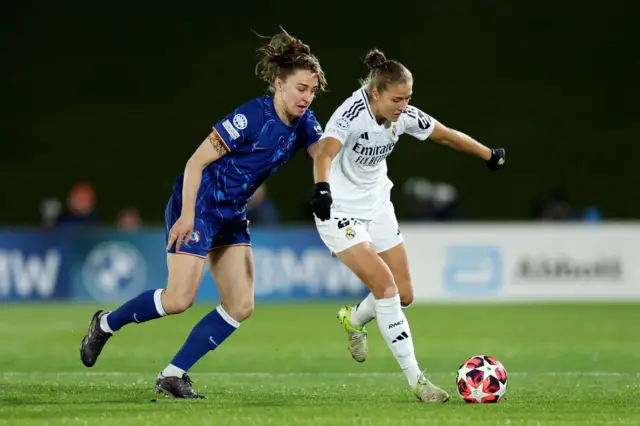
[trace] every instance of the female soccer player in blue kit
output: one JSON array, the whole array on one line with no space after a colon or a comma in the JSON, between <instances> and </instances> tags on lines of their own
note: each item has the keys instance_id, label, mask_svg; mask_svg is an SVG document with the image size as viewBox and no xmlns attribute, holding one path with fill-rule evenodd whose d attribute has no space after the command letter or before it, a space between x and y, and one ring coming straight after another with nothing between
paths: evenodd
<instances>
[{"instance_id":1,"label":"female soccer player in blue kit","mask_svg":"<svg viewBox=\"0 0 640 426\"><path fill-rule=\"evenodd\" d=\"M111 312L100 310L95 313L81 345L81 360L87 368L93 366L108 339L123 326L133 322L139 323L186 311L193 303L201 281L206 259L220 295L221 304L203 318L192 330L185 343L170 363L159 375L155 385L156 391L178 398L204 398L195 392L186 372L209 351L214 350L239 327L240 323L250 316L254 308L253 281L253 260L246 217L247 203L254 191L300 149L305 148L313 158L322 130L309 107L316 94L326 88L326 80L318 60L302 42L283 31L271 38L270 42L259 50L261 57L255 72L268 84L273 95L261 96L239 107L215 125L212 132L195 151L187 163L184 173L175 180L171 197L166 208L167 250L169 275L166 288L146 291Z\"/></svg>"}]
</instances>

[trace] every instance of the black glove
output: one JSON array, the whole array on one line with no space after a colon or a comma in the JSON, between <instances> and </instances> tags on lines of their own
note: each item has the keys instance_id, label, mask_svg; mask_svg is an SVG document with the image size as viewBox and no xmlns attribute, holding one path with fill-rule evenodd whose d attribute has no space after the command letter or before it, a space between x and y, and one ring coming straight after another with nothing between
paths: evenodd
<instances>
[{"instance_id":1,"label":"black glove","mask_svg":"<svg viewBox=\"0 0 640 426\"><path fill-rule=\"evenodd\" d=\"M318 182L315 186L315 192L310 202L313 212L316 216L316 217L322 221L329 220L331 215L331 208L333 201L331 196L330 185L326 182Z\"/></svg>"},{"instance_id":2,"label":"black glove","mask_svg":"<svg viewBox=\"0 0 640 426\"><path fill-rule=\"evenodd\" d=\"M488 168L493 171L497 170L505 164L506 160L506 153L505 149L500 148L496 149L491 149L492 154L490 159L485 161Z\"/></svg>"}]
</instances>

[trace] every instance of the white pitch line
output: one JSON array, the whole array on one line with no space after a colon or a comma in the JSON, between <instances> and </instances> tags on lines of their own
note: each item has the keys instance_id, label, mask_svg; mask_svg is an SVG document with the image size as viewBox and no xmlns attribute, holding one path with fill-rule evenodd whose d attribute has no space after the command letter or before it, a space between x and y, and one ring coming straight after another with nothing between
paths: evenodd
<instances>
[{"instance_id":1,"label":"white pitch line","mask_svg":"<svg viewBox=\"0 0 640 426\"><path fill-rule=\"evenodd\" d=\"M279 372L274 373L262 372L199 372L193 374L193 376L232 377L258 377L271 378L294 377L317 377L321 376L336 377L402 377L402 373L378 372L349 373L327 372ZM10 371L6 372L0 372L0 376L6 377L17 376L39 377L48 375L51 376L67 376L76 377L91 376L98 377L121 376L155 376L158 372L23 372ZM508 376L520 376L524 377L531 376L562 377L640 377L640 372L582 372L578 371L558 372L516 372L508 372ZM454 373L435 372L431 373L427 372L427 376L431 375L442 376L454 374Z\"/></svg>"}]
</instances>

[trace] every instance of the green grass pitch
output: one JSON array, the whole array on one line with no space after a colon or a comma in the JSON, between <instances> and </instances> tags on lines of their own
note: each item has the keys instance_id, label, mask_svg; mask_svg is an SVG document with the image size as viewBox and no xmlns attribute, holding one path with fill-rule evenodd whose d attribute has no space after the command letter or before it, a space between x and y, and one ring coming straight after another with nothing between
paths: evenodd
<instances>
[{"instance_id":1,"label":"green grass pitch","mask_svg":"<svg viewBox=\"0 0 640 426\"><path fill-rule=\"evenodd\" d=\"M452 393L452 401L443 405L427 405L416 401L390 352L381 337L375 323L370 324L370 352L368 361L361 365L351 359L346 348L346 336L334 315L340 304L259 305L253 317L216 351L208 354L191 372L196 389L209 397L203 401L178 401L155 395L152 387L157 374L171 359L195 323L213 306L198 305L184 314L139 325L128 325L110 340L94 369L86 369L79 360L79 344L96 306L74 305L0 305L0 425L347 425L640 425L640 304L617 304L478 306L413 306L407 311L421 368L428 368L432 381ZM454 379L458 364L475 354L493 355L504 364L510 376L506 399L495 405L466 405L456 393Z\"/></svg>"}]
</instances>

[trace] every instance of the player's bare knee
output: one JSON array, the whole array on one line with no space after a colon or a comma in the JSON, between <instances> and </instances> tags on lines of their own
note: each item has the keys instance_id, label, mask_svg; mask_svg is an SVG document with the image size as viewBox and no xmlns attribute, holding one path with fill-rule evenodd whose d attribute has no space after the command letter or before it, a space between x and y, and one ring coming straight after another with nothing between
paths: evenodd
<instances>
[{"instance_id":1,"label":"player's bare knee","mask_svg":"<svg viewBox=\"0 0 640 426\"><path fill-rule=\"evenodd\" d=\"M193 304L195 300L195 295L179 294L168 293L165 289L165 292L163 292L162 303L164 309L167 314L178 314L183 312L190 308Z\"/></svg>"},{"instance_id":2,"label":"player's bare knee","mask_svg":"<svg viewBox=\"0 0 640 426\"><path fill-rule=\"evenodd\" d=\"M398 290L392 275L389 273L382 273L382 274L373 276L365 283L373 293L376 299L386 299L391 298L398 294Z\"/></svg>"},{"instance_id":3,"label":"player's bare knee","mask_svg":"<svg viewBox=\"0 0 640 426\"><path fill-rule=\"evenodd\" d=\"M405 308L409 307L413 302L414 301L414 297L413 290L409 289L410 290L406 290L400 291L400 297L401 305L404 309Z\"/></svg>"},{"instance_id":4,"label":"player's bare knee","mask_svg":"<svg viewBox=\"0 0 640 426\"><path fill-rule=\"evenodd\" d=\"M179 299L175 300L168 301L166 305L163 302L163 306L167 314L178 314L183 312L189 309L193 305L193 301L186 299Z\"/></svg>"},{"instance_id":5,"label":"player's bare knee","mask_svg":"<svg viewBox=\"0 0 640 426\"><path fill-rule=\"evenodd\" d=\"M253 301L251 301L240 306L238 310L237 317L239 322L242 322L246 320L251 316L254 311L254 305Z\"/></svg>"},{"instance_id":6,"label":"player's bare knee","mask_svg":"<svg viewBox=\"0 0 640 426\"><path fill-rule=\"evenodd\" d=\"M254 302L253 298L249 298L244 300L234 301L231 303L223 303L223 307L228 314L235 320L239 322L243 322L251 316L254 310Z\"/></svg>"},{"instance_id":7,"label":"player's bare knee","mask_svg":"<svg viewBox=\"0 0 640 426\"><path fill-rule=\"evenodd\" d=\"M395 284L385 287L384 291L383 296L384 299L388 299L393 297L397 295L398 293L397 287L396 288Z\"/></svg>"}]
</instances>

